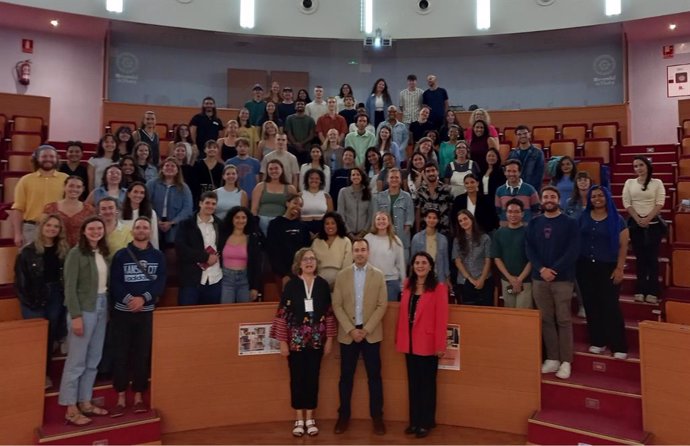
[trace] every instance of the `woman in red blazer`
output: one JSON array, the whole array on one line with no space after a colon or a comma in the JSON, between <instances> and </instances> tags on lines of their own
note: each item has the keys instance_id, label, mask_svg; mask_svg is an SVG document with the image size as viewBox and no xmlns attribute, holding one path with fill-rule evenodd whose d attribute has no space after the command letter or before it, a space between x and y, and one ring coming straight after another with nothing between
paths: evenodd
<instances>
[{"instance_id":1,"label":"woman in red blazer","mask_svg":"<svg viewBox=\"0 0 690 446\"><path fill-rule=\"evenodd\" d=\"M422 251L415 254L411 261L410 275L404 287L400 304L396 338L396 347L399 352L406 354L406 360L408 379L409 407L410 424L405 430L405 434L414 434L418 438L426 437L435 425L436 395L436 380L439 358L445 354L446 346L446 332L448 320L448 292L445 284L439 283L435 274L434 263L432 256Z\"/></svg>"}]
</instances>

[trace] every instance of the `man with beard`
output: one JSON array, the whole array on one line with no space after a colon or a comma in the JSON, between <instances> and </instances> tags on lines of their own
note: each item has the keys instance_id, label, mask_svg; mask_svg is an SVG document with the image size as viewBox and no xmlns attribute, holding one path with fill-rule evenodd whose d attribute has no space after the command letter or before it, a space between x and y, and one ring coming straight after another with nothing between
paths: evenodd
<instances>
[{"instance_id":1,"label":"man with beard","mask_svg":"<svg viewBox=\"0 0 690 446\"><path fill-rule=\"evenodd\" d=\"M221 132L223 129L223 123L217 115L217 110L215 100L211 97L205 97L202 103L201 112L195 115L190 121L189 126L191 137L194 140L199 151L199 159L205 158L204 148L207 141L211 139L215 141L222 136Z\"/></svg>"},{"instance_id":2,"label":"man with beard","mask_svg":"<svg viewBox=\"0 0 690 446\"><path fill-rule=\"evenodd\" d=\"M518 139L518 146L509 152L508 160L515 159L519 160L522 164L522 169L521 178L527 183L531 185L537 190L541 187L544 174L545 164L543 151L532 145L531 140L531 135L528 127L524 125L520 125L515 128L515 133Z\"/></svg>"},{"instance_id":3,"label":"man with beard","mask_svg":"<svg viewBox=\"0 0 690 446\"><path fill-rule=\"evenodd\" d=\"M159 298L164 292L166 277L166 267L164 254L152 246L150 242L152 231L151 221L146 217L139 217L134 222L131 232L133 240L124 248L117 251L112 260L110 282L110 297L114 304L110 322L114 360L113 369L113 385L117 393L117 403L109 416L116 417L125 415L126 393L131 378L134 395L133 406L134 413L143 413L149 410L143 399L143 393L148 387L148 373L151 351L153 311Z\"/></svg>"},{"instance_id":4,"label":"man with beard","mask_svg":"<svg viewBox=\"0 0 690 446\"><path fill-rule=\"evenodd\" d=\"M289 279L292 265L295 253L301 248L309 246L311 243L310 235L306 225L300 220L301 210L304 203L300 194L291 193L286 196L286 211L284 215L274 218L269 224L267 232L267 248L273 272L282 279L282 287Z\"/></svg>"},{"instance_id":5,"label":"man with beard","mask_svg":"<svg viewBox=\"0 0 690 446\"><path fill-rule=\"evenodd\" d=\"M414 201L416 212L415 222L416 226L416 233L425 228L423 217L429 209L433 209L437 211L439 218L437 230L447 237L450 235L450 212L453 199L450 188L439 180L439 172L436 163L432 161L426 163L424 170L426 181L424 181L418 190L416 198Z\"/></svg>"},{"instance_id":6,"label":"man with beard","mask_svg":"<svg viewBox=\"0 0 690 446\"><path fill-rule=\"evenodd\" d=\"M64 184L69 175L57 171L59 157L56 149L50 145L42 145L36 149L34 156L39 168L34 172L23 176L15 186L14 195L14 202L12 206L12 221L14 233L14 244L19 247L35 241L37 224L43 213L43 209L46 204L63 199Z\"/></svg>"},{"instance_id":7,"label":"man with beard","mask_svg":"<svg viewBox=\"0 0 690 446\"><path fill-rule=\"evenodd\" d=\"M285 130L290 144L289 148L291 153L295 155L300 165L310 161L309 149L310 145L314 139L316 130L316 124L314 119L305 113L305 102L298 99L295 103L295 114L288 116L285 123Z\"/></svg>"},{"instance_id":8,"label":"man with beard","mask_svg":"<svg viewBox=\"0 0 690 446\"><path fill-rule=\"evenodd\" d=\"M546 358L541 369L542 373L556 373L556 377L566 379L570 377L573 354L573 341L571 307L575 276L575 267L579 252L579 230L577 221L562 213L559 206L560 194L556 187L549 186L542 188L541 199L543 214L533 219L527 226L526 239L526 255L532 266L531 275L534 301L541 314L542 332L546 353Z\"/></svg>"}]
</instances>

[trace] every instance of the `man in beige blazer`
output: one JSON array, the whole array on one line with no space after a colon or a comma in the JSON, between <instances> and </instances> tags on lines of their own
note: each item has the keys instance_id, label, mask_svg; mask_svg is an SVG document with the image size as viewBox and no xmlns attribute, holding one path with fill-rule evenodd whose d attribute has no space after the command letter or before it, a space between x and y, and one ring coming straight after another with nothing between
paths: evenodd
<instances>
[{"instance_id":1,"label":"man in beige blazer","mask_svg":"<svg viewBox=\"0 0 690 446\"><path fill-rule=\"evenodd\" d=\"M332 299L333 310L339 323L338 336L341 355L341 372L339 384L340 404L338 420L335 427L335 433L340 434L347 430L351 413L351 399L354 375L360 352L363 357L368 378L370 403L370 412L373 422L374 432L379 435L384 435L386 429L382 419L383 393L381 374L380 343L383 337L382 321L387 305L387 292L384 274L378 269L368 264L369 250L368 242L363 239L356 239L352 246L354 264L350 267L346 267L337 274Z\"/></svg>"}]
</instances>

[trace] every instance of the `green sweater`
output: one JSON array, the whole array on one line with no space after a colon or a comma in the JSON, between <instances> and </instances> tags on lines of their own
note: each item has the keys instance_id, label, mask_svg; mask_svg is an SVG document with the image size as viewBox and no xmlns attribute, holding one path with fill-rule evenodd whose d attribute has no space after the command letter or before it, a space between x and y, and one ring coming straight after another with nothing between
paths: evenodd
<instances>
[{"instance_id":1,"label":"green sweater","mask_svg":"<svg viewBox=\"0 0 690 446\"><path fill-rule=\"evenodd\" d=\"M83 311L90 312L95 311L98 292L98 272L94 254L85 254L76 246L70 250L66 257L64 265L64 283L65 305L70 316L73 319L81 316ZM106 257L106 263L109 266L110 259Z\"/></svg>"}]
</instances>

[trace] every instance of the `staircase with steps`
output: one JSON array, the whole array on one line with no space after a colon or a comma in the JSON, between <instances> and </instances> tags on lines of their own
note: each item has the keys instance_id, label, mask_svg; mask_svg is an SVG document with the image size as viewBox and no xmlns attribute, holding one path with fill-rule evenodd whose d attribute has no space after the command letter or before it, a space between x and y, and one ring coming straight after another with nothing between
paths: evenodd
<instances>
[{"instance_id":1,"label":"staircase with steps","mask_svg":"<svg viewBox=\"0 0 690 446\"><path fill-rule=\"evenodd\" d=\"M571 377L563 381L553 374L545 374L542 378L542 408L528 420L528 444L649 444L652 436L643 430L638 323L644 320L657 320L661 313L659 305L635 302L632 296L635 290L635 258L631 250L626 263L625 277L621 287L620 305L625 319L626 333L628 344L628 359L622 360L613 358L610 351L598 355L590 353L586 323L585 319L573 316L574 354ZM676 145L648 146L616 147L611 166L611 192L621 215L627 215L622 205L622 192L625 181L634 176L632 162L635 156L642 155L652 159L654 167L654 176L662 180L667 188L667 199L662 214L669 221L672 214L672 191L675 184L677 152ZM670 245L664 240L661 251L659 279L663 286L669 284L665 279L668 275L670 251Z\"/></svg>"},{"instance_id":2,"label":"staircase with steps","mask_svg":"<svg viewBox=\"0 0 690 446\"><path fill-rule=\"evenodd\" d=\"M571 377L565 380L557 379L554 374L542 375L542 408L528 420L528 442L534 444L644 444L649 442L650 435L643 431L638 328L639 320L657 320L658 305L635 302L631 296L621 296L621 306L625 319L628 344L628 359L622 360L613 358L609 351L599 355L590 353L587 333L586 320L574 316L573 324L575 351Z\"/></svg>"},{"instance_id":3,"label":"staircase with steps","mask_svg":"<svg viewBox=\"0 0 690 446\"><path fill-rule=\"evenodd\" d=\"M55 445L76 444L160 444L161 436L161 419L159 413L154 409L142 414L135 414L129 409L124 416L116 418L104 417L93 417L93 422L86 426L79 427L64 424L65 407L58 405L58 393L65 357L58 356L53 359L49 373L54 386L46 390L44 408L43 425L35 430L35 440L37 444ZM113 388L110 380L97 379L94 386L93 399L94 403L107 409L115 406L117 399L117 394ZM133 393L128 392L127 400L130 407L133 400ZM145 392L144 397L145 402L149 405L149 393Z\"/></svg>"}]
</instances>

